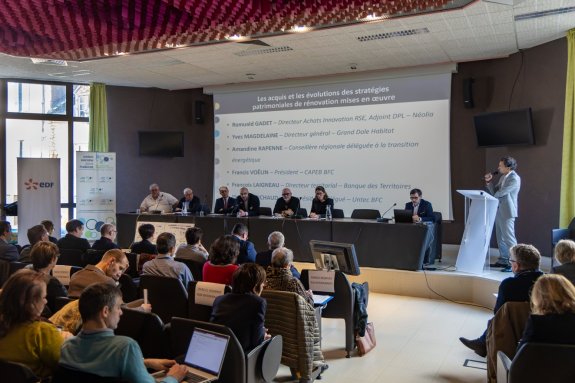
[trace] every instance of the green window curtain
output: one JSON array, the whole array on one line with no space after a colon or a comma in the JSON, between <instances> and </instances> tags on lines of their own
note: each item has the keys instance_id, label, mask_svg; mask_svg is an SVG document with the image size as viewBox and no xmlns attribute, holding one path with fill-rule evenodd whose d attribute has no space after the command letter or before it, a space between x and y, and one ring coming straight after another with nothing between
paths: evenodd
<instances>
[{"instance_id":1,"label":"green window curtain","mask_svg":"<svg viewBox=\"0 0 575 383\"><path fill-rule=\"evenodd\" d=\"M89 151L100 152L108 152L108 119L107 112L106 89L105 84L97 83L92 83L90 86L90 97L89 106L90 110L89 115Z\"/></svg>"},{"instance_id":2,"label":"green window curtain","mask_svg":"<svg viewBox=\"0 0 575 383\"><path fill-rule=\"evenodd\" d=\"M568 56L564 118L563 152L562 157L561 189L560 202L560 218L559 227L567 227L572 218L575 217L575 28L567 32Z\"/></svg>"}]
</instances>

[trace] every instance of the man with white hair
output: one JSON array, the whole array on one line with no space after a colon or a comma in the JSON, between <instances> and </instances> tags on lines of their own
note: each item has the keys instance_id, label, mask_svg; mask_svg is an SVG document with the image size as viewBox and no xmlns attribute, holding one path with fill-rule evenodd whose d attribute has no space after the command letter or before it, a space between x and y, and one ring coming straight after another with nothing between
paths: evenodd
<instances>
[{"instance_id":1,"label":"man with white hair","mask_svg":"<svg viewBox=\"0 0 575 383\"><path fill-rule=\"evenodd\" d=\"M313 294L310 289L306 291L300 280L294 277L290 271L290 267L293 261L293 251L285 247L281 247L273 250L271 264L266 271L267 276L264 289L293 292L298 294L304 298L313 308L314 305L313 298Z\"/></svg>"},{"instance_id":2,"label":"man with white hair","mask_svg":"<svg viewBox=\"0 0 575 383\"><path fill-rule=\"evenodd\" d=\"M284 247L285 241L285 237L282 233L278 231L274 231L269 235L267 240L269 249L268 250L257 253L255 262L265 268L267 268L271 264L272 254L275 249ZM296 268L292 264L289 269L294 277L300 279L300 274Z\"/></svg>"},{"instance_id":3,"label":"man with white hair","mask_svg":"<svg viewBox=\"0 0 575 383\"><path fill-rule=\"evenodd\" d=\"M165 192L161 192L158 184L154 183L149 186L150 194L145 197L140 206L140 212L149 212L158 211L164 213L171 213L174 207L178 204L178 200L174 196L170 194Z\"/></svg>"},{"instance_id":4,"label":"man with white hair","mask_svg":"<svg viewBox=\"0 0 575 383\"><path fill-rule=\"evenodd\" d=\"M175 211L180 212L186 212L192 214L199 213L202 209L201 202L199 197L195 196L191 188L185 188L183 191L183 197L179 201L176 207Z\"/></svg>"}]
</instances>

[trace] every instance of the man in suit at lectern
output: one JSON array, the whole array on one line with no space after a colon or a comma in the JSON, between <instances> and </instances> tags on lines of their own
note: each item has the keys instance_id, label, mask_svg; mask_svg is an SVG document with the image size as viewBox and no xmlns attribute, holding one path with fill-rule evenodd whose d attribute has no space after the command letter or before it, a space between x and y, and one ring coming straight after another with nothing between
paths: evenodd
<instances>
[{"instance_id":1,"label":"man in suit at lectern","mask_svg":"<svg viewBox=\"0 0 575 383\"><path fill-rule=\"evenodd\" d=\"M410 191L410 198L411 202L406 203L405 210L408 210L412 212L413 223L424 222L433 222L434 218L432 204L429 202L421 198L423 192L419 189L415 188Z\"/></svg>"},{"instance_id":2,"label":"man in suit at lectern","mask_svg":"<svg viewBox=\"0 0 575 383\"><path fill-rule=\"evenodd\" d=\"M514 229L514 225L515 219L518 215L518 194L520 189L521 179L515 171L517 164L516 160L512 157L507 156L500 159L497 171L485 174L486 189L489 193L499 200L499 204L495 219L496 233L498 247L500 255L496 263L489 265L492 267L501 267L503 272L511 272L511 266L509 262L509 249L517 244ZM495 187L491 181L494 175L501 174L501 176Z\"/></svg>"}]
</instances>

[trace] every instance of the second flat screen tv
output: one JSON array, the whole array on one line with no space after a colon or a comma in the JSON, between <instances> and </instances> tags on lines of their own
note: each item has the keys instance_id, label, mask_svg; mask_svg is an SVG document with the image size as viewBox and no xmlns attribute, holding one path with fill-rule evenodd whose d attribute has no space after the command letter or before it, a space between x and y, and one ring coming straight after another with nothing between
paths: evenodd
<instances>
[{"instance_id":1,"label":"second flat screen tv","mask_svg":"<svg viewBox=\"0 0 575 383\"><path fill-rule=\"evenodd\" d=\"M139 131L139 156L172 157L184 157L184 132L164 131Z\"/></svg>"},{"instance_id":2,"label":"second flat screen tv","mask_svg":"<svg viewBox=\"0 0 575 383\"><path fill-rule=\"evenodd\" d=\"M532 112L530 107L525 109L521 109L502 112L491 113L487 113L474 116L474 124L476 132L478 145L480 147L489 147L519 145L531 145L535 144L534 134L532 120Z\"/></svg>"}]
</instances>

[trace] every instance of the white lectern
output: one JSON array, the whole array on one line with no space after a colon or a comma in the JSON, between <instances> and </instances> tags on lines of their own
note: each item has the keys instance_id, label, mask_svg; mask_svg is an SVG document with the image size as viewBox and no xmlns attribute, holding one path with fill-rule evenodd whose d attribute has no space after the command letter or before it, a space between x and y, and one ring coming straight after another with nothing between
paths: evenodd
<instances>
[{"instance_id":1,"label":"white lectern","mask_svg":"<svg viewBox=\"0 0 575 383\"><path fill-rule=\"evenodd\" d=\"M463 236L456 263L456 270L476 274L482 274L486 256L488 255L491 235L499 202L497 198L491 196L488 192L479 190L456 190L465 197L465 216L466 222Z\"/></svg>"}]
</instances>

